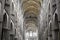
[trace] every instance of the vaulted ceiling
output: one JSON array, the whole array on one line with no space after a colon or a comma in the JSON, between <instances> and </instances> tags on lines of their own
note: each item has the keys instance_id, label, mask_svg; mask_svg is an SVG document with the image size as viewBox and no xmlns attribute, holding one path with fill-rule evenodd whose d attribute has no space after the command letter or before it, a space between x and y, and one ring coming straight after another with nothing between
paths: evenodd
<instances>
[{"instance_id":1,"label":"vaulted ceiling","mask_svg":"<svg viewBox=\"0 0 60 40\"><path fill-rule=\"evenodd\" d=\"M28 14L32 13L36 15L36 17L39 13L41 4L41 0L22 0L22 5L24 13L24 14L27 13L25 14L30 13Z\"/></svg>"},{"instance_id":2,"label":"vaulted ceiling","mask_svg":"<svg viewBox=\"0 0 60 40\"><path fill-rule=\"evenodd\" d=\"M22 0L22 5L23 11L24 15L23 13L24 19L24 23L26 24L24 24L26 28L26 31L36 31L38 23L36 22L38 22L38 18L37 18L40 13L41 1L42 0Z\"/></svg>"}]
</instances>

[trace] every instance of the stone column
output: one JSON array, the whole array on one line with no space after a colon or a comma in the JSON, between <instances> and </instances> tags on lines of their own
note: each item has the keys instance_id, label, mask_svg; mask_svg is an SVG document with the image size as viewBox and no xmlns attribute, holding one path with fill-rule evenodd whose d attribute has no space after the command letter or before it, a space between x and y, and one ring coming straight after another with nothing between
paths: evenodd
<instances>
[{"instance_id":1,"label":"stone column","mask_svg":"<svg viewBox=\"0 0 60 40\"><path fill-rule=\"evenodd\" d=\"M10 38L8 37L10 37L8 29L6 32L5 30L5 40L10 40Z\"/></svg>"},{"instance_id":2,"label":"stone column","mask_svg":"<svg viewBox=\"0 0 60 40\"><path fill-rule=\"evenodd\" d=\"M38 40L41 40L40 29L40 13L38 16Z\"/></svg>"},{"instance_id":3,"label":"stone column","mask_svg":"<svg viewBox=\"0 0 60 40\"><path fill-rule=\"evenodd\" d=\"M52 31L52 33L53 37L52 35L53 40L58 40L58 31L54 32L56 31Z\"/></svg>"},{"instance_id":4,"label":"stone column","mask_svg":"<svg viewBox=\"0 0 60 40\"><path fill-rule=\"evenodd\" d=\"M51 31L52 27L51 29L52 25L51 27L51 22L49 22L48 33L48 40L52 40L52 29Z\"/></svg>"},{"instance_id":5,"label":"stone column","mask_svg":"<svg viewBox=\"0 0 60 40\"><path fill-rule=\"evenodd\" d=\"M1 40L2 28L2 22L0 20L0 40Z\"/></svg>"},{"instance_id":6,"label":"stone column","mask_svg":"<svg viewBox=\"0 0 60 40\"><path fill-rule=\"evenodd\" d=\"M4 4L5 0L0 0L0 40L1 40L2 28L2 26L3 16Z\"/></svg>"},{"instance_id":7,"label":"stone column","mask_svg":"<svg viewBox=\"0 0 60 40\"><path fill-rule=\"evenodd\" d=\"M25 40L25 20L23 23L23 40Z\"/></svg>"}]
</instances>

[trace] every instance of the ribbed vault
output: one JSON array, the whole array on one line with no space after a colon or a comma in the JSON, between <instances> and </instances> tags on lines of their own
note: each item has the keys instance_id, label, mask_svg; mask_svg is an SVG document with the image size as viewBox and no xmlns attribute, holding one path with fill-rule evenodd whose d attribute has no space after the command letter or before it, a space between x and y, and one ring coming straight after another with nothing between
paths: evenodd
<instances>
[{"instance_id":1,"label":"ribbed vault","mask_svg":"<svg viewBox=\"0 0 60 40\"><path fill-rule=\"evenodd\" d=\"M38 26L38 18L37 18L40 13L41 1L42 0L22 0L22 6L23 10L24 22L24 26L26 29L26 31L36 31Z\"/></svg>"}]
</instances>

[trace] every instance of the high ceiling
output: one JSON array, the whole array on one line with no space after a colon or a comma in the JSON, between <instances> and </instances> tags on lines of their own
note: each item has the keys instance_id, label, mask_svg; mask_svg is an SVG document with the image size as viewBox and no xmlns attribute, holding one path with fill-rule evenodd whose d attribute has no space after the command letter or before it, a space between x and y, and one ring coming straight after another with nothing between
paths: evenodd
<instances>
[{"instance_id":1,"label":"high ceiling","mask_svg":"<svg viewBox=\"0 0 60 40\"><path fill-rule=\"evenodd\" d=\"M35 31L37 28L38 22L37 24L38 19L39 18L37 18L40 13L41 1L42 0L22 0L22 5L24 16L23 14L24 18L25 26L27 31Z\"/></svg>"},{"instance_id":2,"label":"high ceiling","mask_svg":"<svg viewBox=\"0 0 60 40\"><path fill-rule=\"evenodd\" d=\"M28 14L32 13L36 15L38 15L40 10L41 2L41 0L22 0L22 6L24 13L30 13Z\"/></svg>"}]
</instances>

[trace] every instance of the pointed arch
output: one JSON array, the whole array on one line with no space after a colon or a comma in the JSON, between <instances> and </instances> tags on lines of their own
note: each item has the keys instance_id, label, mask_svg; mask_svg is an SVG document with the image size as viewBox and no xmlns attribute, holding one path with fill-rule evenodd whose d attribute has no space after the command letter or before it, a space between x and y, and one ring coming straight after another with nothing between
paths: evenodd
<instances>
[{"instance_id":1,"label":"pointed arch","mask_svg":"<svg viewBox=\"0 0 60 40\"><path fill-rule=\"evenodd\" d=\"M3 17L3 28L6 28L7 27L8 19L8 15L6 11L5 10Z\"/></svg>"},{"instance_id":2,"label":"pointed arch","mask_svg":"<svg viewBox=\"0 0 60 40\"><path fill-rule=\"evenodd\" d=\"M7 38L6 33L8 36L8 28L7 24L8 22L8 15L4 9L3 13L4 12L3 17L3 21L2 25L3 23L2 28L2 35L1 40L7 40Z\"/></svg>"}]
</instances>

